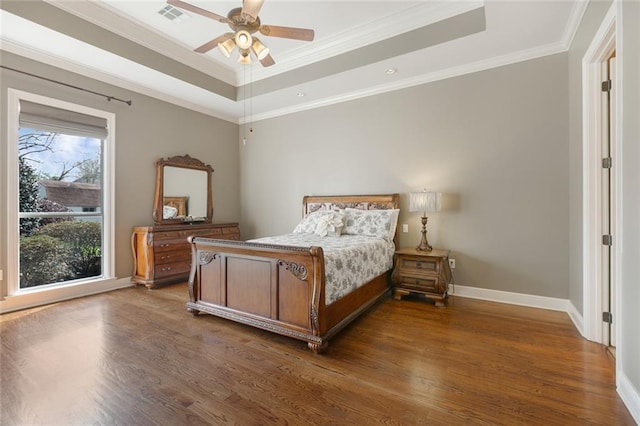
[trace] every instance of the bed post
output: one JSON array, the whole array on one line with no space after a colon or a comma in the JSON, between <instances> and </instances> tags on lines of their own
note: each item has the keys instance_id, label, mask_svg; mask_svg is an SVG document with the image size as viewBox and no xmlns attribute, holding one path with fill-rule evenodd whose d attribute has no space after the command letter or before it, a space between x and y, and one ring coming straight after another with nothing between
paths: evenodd
<instances>
[{"instance_id":1,"label":"bed post","mask_svg":"<svg viewBox=\"0 0 640 426\"><path fill-rule=\"evenodd\" d=\"M195 242L193 240L193 236L189 236L187 240L191 246L192 258L191 267L188 284L188 288L190 300L193 304L197 299L196 288L195 283L198 265L197 257L197 250ZM187 311L191 313L196 317L200 312L199 310L189 307L188 306Z\"/></svg>"}]
</instances>

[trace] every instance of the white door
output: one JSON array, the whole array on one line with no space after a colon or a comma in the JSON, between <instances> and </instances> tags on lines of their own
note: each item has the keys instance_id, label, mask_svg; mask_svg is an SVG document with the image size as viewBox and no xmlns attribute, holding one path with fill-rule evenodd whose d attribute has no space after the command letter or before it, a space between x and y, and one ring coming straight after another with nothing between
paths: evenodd
<instances>
[{"instance_id":1,"label":"white door","mask_svg":"<svg viewBox=\"0 0 640 426\"><path fill-rule=\"evenodd\" d=\"M615 347L615 326L616 322L615 307L614 262L612 244L616 244L613 232L615 228L614 198L615 194L615 174L611 171L615 166L616 160L613 155L614 151L612 147L616 140L615 127L615 98L616 94L614 80L615 74L615 51L610 58L603 64L602 73L604 77L602 96L602 136L601 153L603 158L601 180L602 199L601 212L602 221L601 226L603 238L602 251L602 311L609 316L607 321L603 315L603 343L608 346ZM611 236L609 243L606 236Z\"/></svg>"}]
</instances>

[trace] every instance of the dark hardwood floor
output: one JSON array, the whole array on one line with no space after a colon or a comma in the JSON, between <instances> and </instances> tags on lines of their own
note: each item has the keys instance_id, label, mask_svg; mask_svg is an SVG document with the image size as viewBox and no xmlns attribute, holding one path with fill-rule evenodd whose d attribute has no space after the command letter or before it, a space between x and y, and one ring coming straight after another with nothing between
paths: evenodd
<instances>
[{"instance_id":1,"label":"dark hardwood floor","mask_svg":"<svg viewBox=\"0 0 640 426\"><path fill-rule=\"evenodd\" d=\"M248 425L279 424L460 424L631 425L635 423L615 391L614 360L605 348L581 338L566 314L455 297L450 298L446 309L436 308L426 300L384 300L332 339L325 354L313 355L305 343L206 315L195 317L186 312L187 288L183 284L150 291L145 288L131 288L0 316L1 336L1 419L1 425L50 425L95 424L138 425L233 424Z\"/></svg>"}]
</instances>

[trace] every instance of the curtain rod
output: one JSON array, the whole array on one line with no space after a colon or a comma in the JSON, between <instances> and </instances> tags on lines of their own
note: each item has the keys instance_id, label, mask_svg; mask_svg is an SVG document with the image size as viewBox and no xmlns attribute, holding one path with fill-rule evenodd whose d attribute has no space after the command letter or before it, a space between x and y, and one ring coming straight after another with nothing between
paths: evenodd
<instances>
[{"instance_id":1,"label":"curtain rod","mask_svg":"<svg viewBox=\"0 0 640 426\"><path fill-rule=\"evenodd\" d=\"M12 68L2 65L0 65L0 68L2 68L44 80L54 83L90 93L96 95L101 96L105 98L109 101L113 100L125 103L130 106L132 105L132 100L125 100L114 97L90 90L62 82L51 79L20 70Z\"/></svg>"}]
</instances>

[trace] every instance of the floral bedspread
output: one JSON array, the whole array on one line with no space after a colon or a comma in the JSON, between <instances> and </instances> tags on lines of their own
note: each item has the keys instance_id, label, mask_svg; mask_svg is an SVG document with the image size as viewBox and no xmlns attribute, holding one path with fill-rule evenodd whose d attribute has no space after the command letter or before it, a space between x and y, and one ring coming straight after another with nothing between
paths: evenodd
<instances>
[{"instance_id":1,"label":"floral bedspread","mask_svg":"<svg viewBox=\"0 0 640 426\"><path fill-rule=\"evenodd\" d=\"M325 296L325 302L327 306L384 272L392 268L395 245L385 239L359 235L342 235L338 237L327 236L305 233L293 233L280 236L268 237L251 240L251 242L303 247L318 246L322 247L325 257L325 273L326 277Z\"/></svg>"}]
</instances>

